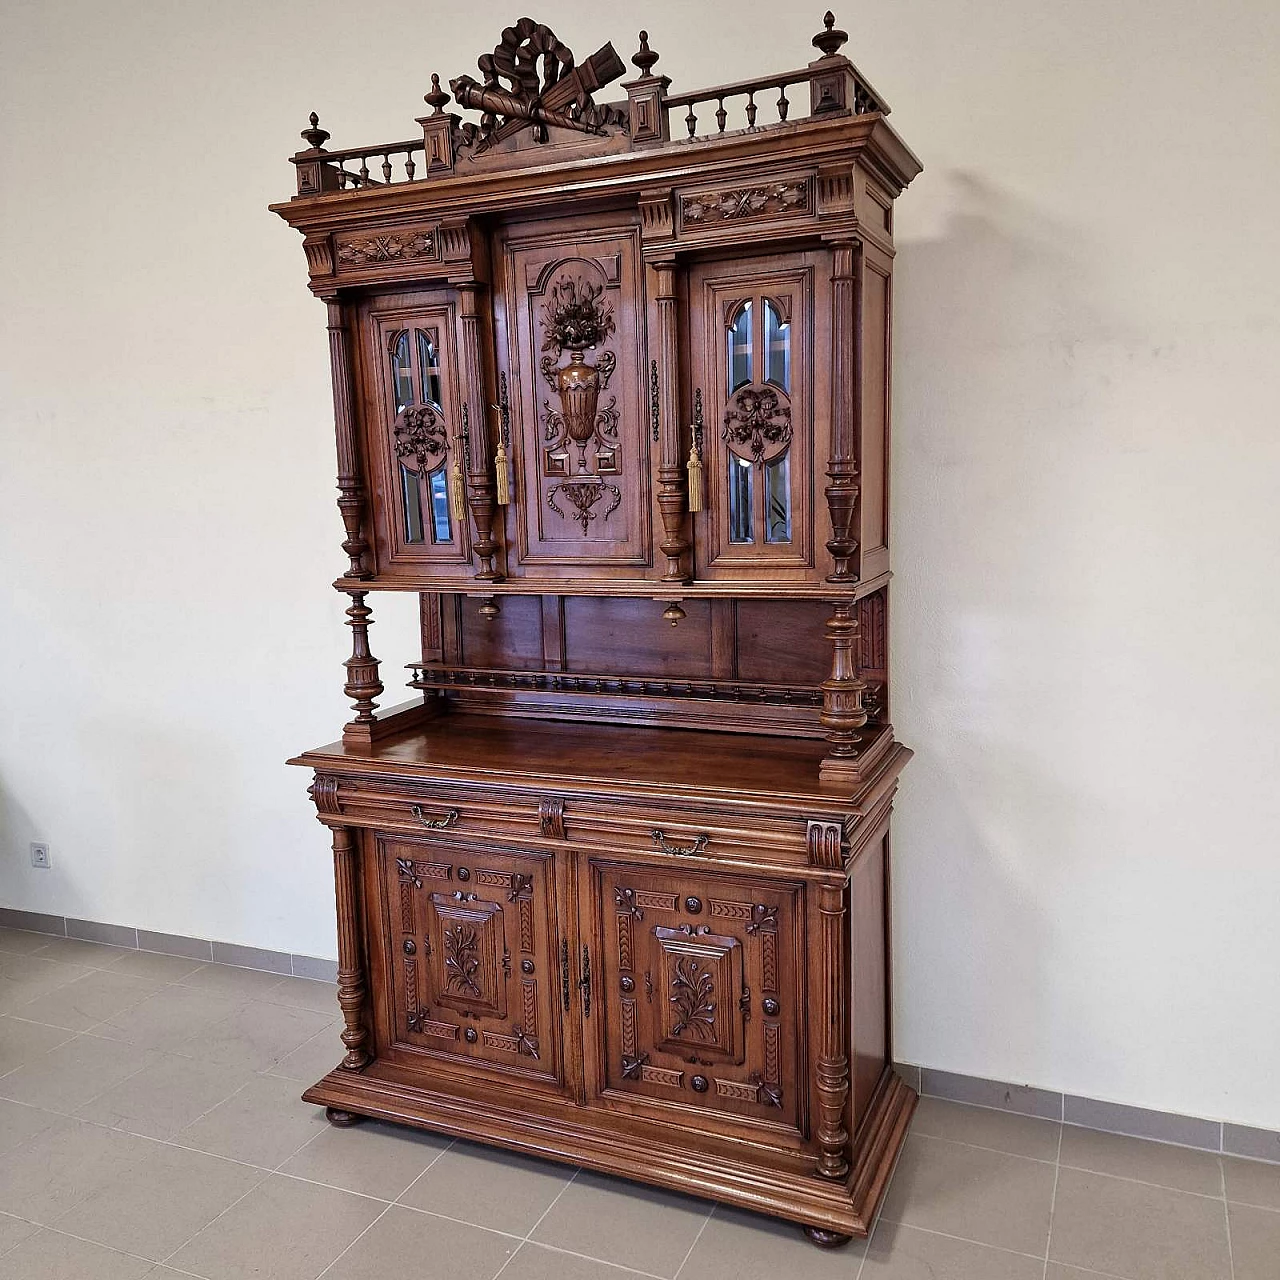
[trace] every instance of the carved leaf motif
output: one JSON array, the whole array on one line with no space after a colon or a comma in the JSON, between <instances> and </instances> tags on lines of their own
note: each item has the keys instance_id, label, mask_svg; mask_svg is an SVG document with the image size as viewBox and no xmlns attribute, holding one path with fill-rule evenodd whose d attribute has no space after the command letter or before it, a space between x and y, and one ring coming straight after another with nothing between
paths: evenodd
<instances>
[{"instance_id":1,"label":"carved leaf motif","mask_svg":"<svg viewBox=\"0 0 1280 1280\"><path fill-rule=\"evenodd\" d=\"M434 469L438 460L444 457L448 449L447 434L443 418L430 404L406 407L398 416L393 430L395 454L413 470L424 472Z\"/></svg>"},{"instance_id":2,"label":"carved leaf motif","mask_svg":"<svg viewBox=\"0 0 1280 1280\"><path fill-rule=\"evenodd\" d=\"M418 889L422 889L422 881L416 873L412 860L398 857L396 861L398 874L401 879L410 882Z\"/></svg>"},{"instance_id":3,"label":"carved leaf motif","mask_svg":"<svg viewBox=\"0 0 1280 1280\"><path fill-rule=\"evenodd\" d=\"M753 904L751 908L751 918L745 929L747 934L753 935L759 932L775 932L777 928L778 907L759 904Z\"/></svg>"},{"instance_id":4,"label":"carved leaf motif","mask_svg":"<svg viewBox=\"0 0 1280 1280\"><path fill-rule=\"evenodd\" d=\"M780 183L767 186L739 188L703 193L688 197L683 202L683 216L686 222L700 222L752 218L774 213L806 211L809 205L809 188L807 183Z\"/></svg>"},{"instance_id":5,"label":"carved leaf motif","mask_svg":"<svg viewBox=\"0 0 1280 1280\"><path fill-rule=\"evenodd\" d=\"M448 927L444 933L447 988L457 989L479 997L482 991L474 979L480 965L476 930L469 925L461 923Z\"/></svg>"},{"instance_id":6,"label":"carved leaf motif","mask_svg":"<svg viewBox=\"0 0 1280 1280\"><path fill-rule=\"evenodd\" d=\"M636 891L632 887L615 886L615 904L619 909L627 912L638 921L643 920L643 911L637 902Z\"/></svg>"},{"instance_id":7,"label":"carved leaf motif","mask_svg":"<svg viewBox=\"0 0 1280 1280\"><path fill-rule=\"evenodd\" d=\"M714 1000L714 982L710 972L702 968L695 957L687 956L677 962L669 1000L679 1015L671 1034L679 1036L689 1029L696 1038L706 1040L714 1037L716 1004Z\"/></svg>"},{"instance_id":8,"label":"carved leaf motif","mask_svg":"<svg viewBox=\"0 0 1280 1280\"><path fill-rule=\"evenodd\" d=\"M584 536L588 531L589 522L598 518L594 508L608 493L611 497L609 503L600 514L600 518L605 518L617 508L621 501L621 492L617 486L596 480L586 481L575 480L557 485L548 492L547 498L550 508L563 518L570 518L581 524ZM572 515L556 504L556 493L564 494L577 513Z\"/></svg>"},{"instance_id":9,"label":"carved leaf motif","mask_svg":"<svg viewBox=\"0 0 1280 1280\"><path fill-rule=\"evenodd\" d=\"M770 387L747 386L740 389L731 400L725 414L722 437L737 452L745 449L756 463L781 453L792 440L791 406L782 404L776 391Z\"/></svg>"},{"instance_id":10,"label":"carved leaf motif","mask_svg":"<svg viewBox=\"0 0 1280 1280\"><path fill-rule=\"evenodd\" d=\"M641 1053L637 1055L623 1054L621 1059L622 1067L622 1079L637 1080L641 1078L643 1069L649 1060L647 1054Z\"/></svg>"},{"instance_id":11,"label":"carved leaf motif","mask_svg":"<svg viewBox=\"0 0 1280 1280\"><path fill-rule=\"evenodd\" d=\"M531 897L533 890L533 875L518 873L513 873L510 878L510 885L508 895L508 902L518 902Z\"/></svg>"},{"instance_id":12,"label":"carved leaf motif","mask_svg":"<svg viewBox=\"0 0 1280 1280\"><path fill-rule=\"evenodd\" d=\"M405 259L414 259L434 255L434 241L432 236L424 233L416 233L411 235L383 234L343 242L338 246L337 256L340 263L356 266L366 263L380 263Z\"/></svg>"},{"instance_id":13,"label":"carved leaf motif","mask_svg":"<svg viewBox=\"0 0 1280 1280\"><path fill-rule=\"evenodd\" d=\"M544 326L543 351L580 350L596 346L614 332L616 327L612 310L605 297L605 287L564 275L553 285L543 308ZM612 372L611 363L607 373L601 368L601 376L605 383Z\"/></svg>"}]
</instances>

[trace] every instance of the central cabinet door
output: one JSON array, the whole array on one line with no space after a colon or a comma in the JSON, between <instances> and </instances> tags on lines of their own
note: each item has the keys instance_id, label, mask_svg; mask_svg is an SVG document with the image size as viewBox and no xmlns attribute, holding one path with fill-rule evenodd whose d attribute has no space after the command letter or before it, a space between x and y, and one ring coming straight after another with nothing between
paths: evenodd
<instances>
[{"instance_id":1,"label":"central cabinet door","mask_svg":"<svg viewBox=\"0 0 1280 1280\"><path fill-rule=\"evenodd\" d=\"M637 230L628 227L591 231L565 223L545 222L509 227L500 238L502 306L497 307L499 368L508 370L516 492L510 508L515 555L509 572L570 577L586 566L607 566L612 573L630 567L641 577L651 564L649 438Z\"/></svg>"},{"instance_id":2,"label":"central cabinet door","mask_svg":"<svg viewBox=\"0 0 1280 1280\"><path fill-rule=\"evenodd\" d=\"M798 915L801 899L797 886L728 875L669 873L591 859L581 916L592 919L595 1008L586 1020L585 1050L589 1089L596 1104L723 1133L726 1124L792 1148L805 1128L805 1100L797 1083L804 1079Z\"/></svg>"},{"instance_id":3,"label":"central cabinet door","mask_svg":"<svg viewBox=\"0 0 1280 1280\"><path fill-rule=\"evenodd\" d=\"M413 1051L403 1061L430 1055L442 1068L490 1066L501 1073L558 1083L564 1079L556 990L554 877L552 856L498 848L469 848L448 842L379 837L377 845L393 991L392 1049Z\"/></svg>"}]
</instances>

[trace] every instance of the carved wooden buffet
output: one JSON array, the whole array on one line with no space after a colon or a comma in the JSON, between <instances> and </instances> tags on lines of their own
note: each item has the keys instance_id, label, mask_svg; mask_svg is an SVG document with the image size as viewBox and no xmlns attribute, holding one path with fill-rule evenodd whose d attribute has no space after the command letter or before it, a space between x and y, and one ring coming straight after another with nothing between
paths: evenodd
<instances>
[{"instance_id":1,"label":"carved wooden buffet","mask_svg":"<svg viewBox=\"0 0 1280 1280\"><path fill-rule=\"evenodd\" d=\"M303 753L319 818L333 833L344 1059L305 1095L339 1124L372 1115L558 1159L792 1219L825 1245L866 1233L916 1099L891 1069L888 821L906 758L889 722L887 489L893 201L921 167L886 122L886 104L840 50L847 40L829 13L801 70L674 94L644 33L618 102L598 98L629 70L609 43L582 63L542 24L522 18L447 93L434 75L419 139L336 151L314 115L295 164L298 194L273 210L303 234L312 291L327 303L346 570L339 580L354 641L345 687L356 711L338 743ZM423 636L409 703L379 712L380 666L369 650L370 592L416 592Z\"/></svg>"}]
</instances>

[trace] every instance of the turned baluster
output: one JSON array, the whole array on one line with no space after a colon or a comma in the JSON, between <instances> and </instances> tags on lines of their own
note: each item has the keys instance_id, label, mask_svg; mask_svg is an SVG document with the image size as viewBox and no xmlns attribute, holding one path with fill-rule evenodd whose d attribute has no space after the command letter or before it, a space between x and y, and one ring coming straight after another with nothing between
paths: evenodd
<instances>
[{"instance_id":1,"label":"turned baluster","mask_svg":"<svg viewBox=\"0 0 1280 1280\"><path fill-rule=\"evenodd\" d=\"M718 127L718 132L723 133L727 122L727 113L724 107L724 101L723 96L718 98L718 108L715 114Z\"/></svg>"},{"instance_id":2,"label":"turned baluster","mask_svg":"<svg viewBox=\"0 0 1280 1280\"><path fill-rule=\"evenodd\" d=\"M755 89L749 91L746 107L746 115L749 128L754 128L757 114L757 108L754 98Z\"/></svg>"},{"instance_id":3,"label":"turned baluster","mask_svg":"<svg viewBox=\"0 0 1280 1280\"><path fill-rule=\"evenodd\" d=\"M343 663L348 673L344 691L353 701L354 718L344 729L344 739L350 731L367 741L368 728L375 722L376 699L385 689L379 678L379 660L372 655L369 647L368 630L372 611L364 603L367 593L362 591L349 592L353 604L346 610L349 625L352 629L352 656Z\"/></svg>"},{"instance_id":4,"label":"turned baluster","mask_svg":"<svg viewBox=\"0 0 1280 1280\"><path fill-rule=\"evenodd\" d=\"M381 167L384 177L384 181L388 183L391 181L392 171L392 166L389 158L389 154L384 153L383 162Z\"/></svg>"},{"instance_id":5,"label":"turned baluster","mask_svg":"<svg viewBox=\"0 0 1280 1280\"><path fill-rule=\"evenodd\" d=\"M787 120L789 108L789 101L786 94L786 85L779 86L780 91L780 95L776 105L780 122L784 122Z\"/></svg>"},{"instance_id":6,"label":"turned baluster","mask_svg":"<svg viewBox=\"0 0 1280 1280\"><path fill-rule=\"evenodd\" d=\"M833 603L833 612L826 624L826 634L833 647L831 674L821 685L823 700L819 719L825 730L830 749L820 765L820 777L825 781L856 781L858 777L859 731L869 720L861 698L867 684L858 677L856 661L858 638L857 605L852 599Z\"/></svg>"},{"instance_id":7,"label":"turned baluster","mask_svg":"<svg viewBox=\"0 0 1280 1280\"><path fill-rule=\"evenodd\" d=\"M415 174L415 164L411 153L406 155L405 166L406 176L408 181L413 181Z\"/></svg>"},{"instance_id":8,"label":"turned baluster","mask_svg":"<svg viewBox=\"0 0 1280 1280\"><path fill-rule=\"evenodd\" d=\"M693 104L690 103L688 113L685 118L689 139L692 140L695 134L697 123L697 117L693 109Z\"/></svg>"}]
</instances>

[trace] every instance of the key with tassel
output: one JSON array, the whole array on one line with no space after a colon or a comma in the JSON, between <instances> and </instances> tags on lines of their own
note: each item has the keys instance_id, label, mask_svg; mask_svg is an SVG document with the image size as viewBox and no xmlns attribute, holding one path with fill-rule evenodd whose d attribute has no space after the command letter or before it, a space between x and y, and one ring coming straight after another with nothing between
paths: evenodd
<instances>
[{"instance_id":1,"label":"key with tassel","mask_svg":"<svg viewBox=\"0 0 1280 1280\"><path fill-rule=\"evenodd\" d=\"M694 423L691 428L691 445L687 461L688 509L692 514L703 510L703 467L701 447L703 427L702 393L700 388L695 390L694 413Z\"/></svg>"}]
</instances>

